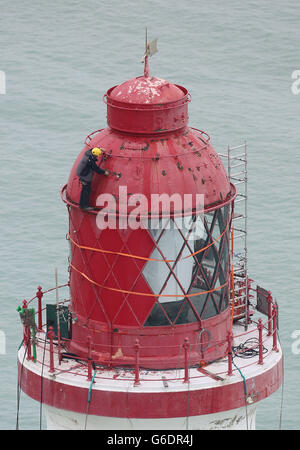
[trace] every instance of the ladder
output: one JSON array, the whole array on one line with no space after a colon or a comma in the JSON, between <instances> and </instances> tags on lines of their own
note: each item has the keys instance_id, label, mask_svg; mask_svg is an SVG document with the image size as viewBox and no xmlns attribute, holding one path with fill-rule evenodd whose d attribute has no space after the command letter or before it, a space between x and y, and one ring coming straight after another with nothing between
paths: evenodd
<instances>
[{"instance_id":1,"label":"ladder","mask_svg":"<svg viewBox=\"0 0 300 450\"><path fill-rule=\"evenodd\" d=\"M227 162L228 178L230 182L236 186L238 192L235 200L232 220L233 236L233 257L231 262L233 269L234 291L234 305L230 305L234 308L233 319L236 320L244 318L244 326L246 331L248 327L249 311L249 282L248 275L247 242L248 197L247 188L248 175L247 170L247 144L246 143L233 147L228 146L227 154L219 154L220 157Z\"/></svg>"}]
</instances>

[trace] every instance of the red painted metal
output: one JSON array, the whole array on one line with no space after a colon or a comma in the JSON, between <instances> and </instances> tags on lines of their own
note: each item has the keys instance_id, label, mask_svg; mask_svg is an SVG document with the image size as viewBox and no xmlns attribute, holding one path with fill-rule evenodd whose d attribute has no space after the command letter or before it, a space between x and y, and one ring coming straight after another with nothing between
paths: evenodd
<instances>
[{"instance_id":1,"label":"red painted metal","mask_svg":"<svg viewBox=\"0 0 300 450\"><path fill-rule=\"evenodd\" d=\"M262 320L263 319L259 318L257 328L258 326L258 331L259 349L259 357L258 364L262 365L263 363L263 336L262 338L263 332L263 327Z\"/></svg>"},{"instance_id":2,"label":"red painted metal","mask_svg":"<svg viewBox=\"0 0 300 450\"><path fill-rule=\"evenodd\" d=\"M189 95L186 89L155 77L137 77L112 88L107 93L104 99L107 104L107 121L111 129L128 133L129 132L137 134L157 133L161 133L178 130L186 126L188 121L188 114L187 105L190 100Z\"/></svg>"},{"instance_id":3,"label":"red painted metal","mask_svg":"<svg viewBox=\"0 0 300 450\"><path fill-rule=\"evenodd\" d=\"M53 343L54 333L52 325L51 327L50 325L48 333L49 343L50 362L49 372L52 373L54 373L55 369L54 364L54 347Z\"/></svg>"},{"instance_id":4,"label":"red painted metal","mask_svg":"<svg viewBox=\"0 0 300 450\"><path fill-rule=\"evenodd\" d=\"M184 367L184 353L180 351L186 336L191 343L190 364L197 364L202 359L207 362L224 356L227 351L227 341L225 337L230 329L230 319L226 310L214 317L202 321L202 327L210 332L210 341L204 349L199 340L199 336L202 329L199 323L193 323L185 325L142 328L124 326L112 329L111 334L105 323L89 320L89 332L93 335L94 345L93 359L109 366L135 366L135 353L133 349L134 342L138 339L141 345L140 365L145 368L154 368L164 369L171 367ZM72 341L68 345L71 352L86 358L86 318L76 315L77 321L73 326Z\"/></svg>"},{"instance_id":5,"label":"red painted metal","mask_svg":"<svg viewBox=\"0 0 300 450\"><path fill-rule=\"evenodd\" d=\"M36 296L38 300L38 330L41 331L42 329L42 299L43 295L42 288L41 286L38 286L36 294Z\"/></svg>"},{"instance_id":6,"label":"red painted metal","mask_svg":"<svg viewBox=\"0 0 300 450\"><path fill-rule=\"evenodd\" d=\"M139 341L137 338L134 347L136 354L135 371L135 378L134 385L136 386L140 384L139 374L140 370L139 364L139 360L140 346Z\"/></svg>"},{"instance_id":7,"label":"red painted metal","mask_svg":"<svg viewBox=\"0 0 300 450\"><path fill-rule=\"evenodd\" d=\"M185 341L183 346L185 355L185 364L184 368L185 372L184 377L184 383L187 383L189 380L189 358L190 346L189 339L185 337Z\"/></svg>"},{"instance_id":8,"label":"red painted metal","mask_svg":"<svg viewBox=\"0 0 300 450\"><path fill-rule=\"evenodd\" d=\"M92 379L92 341L91 336L88 336L87 344L88 352L88 376L87 378L90 382Z\"/></svg>"},{"instance_id":9,"label":"red painted metal","mask_svg":"<svg viewBox=\"0 0 300 450\"><path fill-rule=\"evenodd\" d=\"M227 351L228 359L228 369L227 374L228 376L232 376L233 375L232 364L232 358L233 360L232 351L232 342L233 338L231 330L228 334L228 347Z\"/></svg>"},{"instance_id":10,"label":"red painted metal","mask_svg":"<svg viewBox=\"0 0 300 450\"><path fill-rule=\"evenodd\" d=\"M277 344L277 307L274 303L272 308L273 324L273 349L274 351L278 351Z\"/></svg>"},{"instance_id":11,"label":"red painted metal","mask_svg":"<svg viewBox=\"0 0 300 450\"><path fill-rule=\"evenodd\" d=\"M271 336L272 332L272 305L273 299L270 291L269 291L267 296L268 308L268 336Z\"/></svg>"},{"instance_id":12,"label":"red painted metal","mask_svg":"<svg viewBox=\"0 0 300 450\"><path fill-rule=\"evenodd\" d=\"M61 337L61 334L59 325L58 324L57 337L57 345L58 361L60 366L62 359L61 353L62 351Z\"/></svg>"},{"instance_id":13,"label":"red painted metal","mask_svg":"<svg viewBox=\"0 0 300 450\"><path fill-rule=\"evenodd\" d=\"M122 217L126 218L135 205L124 209L133 194L142 193L148 201L148 208L143 211L145 216L151 209L151 194L191 194L193 199L192 209L171 210L174 216L190 215L204 209L196 203L196 194L203 194L205 211L213 211L232 202L236 195L236 189L229 183L224 166L211 144L209 136L202 131L188 127L188 104L191 97L185 88L154 77L136 77L108 90L104 98L107 105L107 115L108 127L90 134L86 139L84 148L77 158L71 171L67 185L62 191L62 199L68 204L69 220L69 231L72 254L72 267L70 273L71 312L77 320L72 329L72 339L68 350L81 356L86 356L87 335L91 334L94 344L94 360L106 365L135 365L134 344L137 338L142 346L139 357L141 367L164 368L184 365L184 356L171 351L171 345L180 346L186 336L191 344L190 363L196 364L201 358L207 362L226 355L226 338L230 325L230 307L220 308L217 304L218 316L202 320L191 299L187 296L186 301L199 321L193 323L155 327L146 327L145 323L157 299L143 274L147 260L85 250L81 246L141 256L148 259L156 247L164 260L160 246L146 229L99 229L97 223L97 199L100 194L111 193L117 201L117 224ZM110 170L112 175L108 177L94 175L90 200L96 209L93 213L82 212L78 207L81 189L76 174L76 168L84 152L92 147L100 147L105 151L102 166ZM204 327L211 333L212 340L224 342L210 347L203 353L198 344L199 333ZM176 281L183 295L188 295L174 270L169 264L170 274ZM150 350L146 350L150 338L155 344ZM126 186L126 192L120 194L119 186ZM215 277L222 270L218 263ZM145 296L134 295L134 292L144 292ZM166 212L163 207L158 213L163 216ZM115 291L108 290L100 286L107 286Z\"/></svg>"},{"instance_id":14,"label":"red painted metal","mask_svg":"<svg viewBox=\"0 0 300 450\"><path fill-rule=\"evenodd\" d=\"M81 190L76 173L77 164L86 150L97 146L104 149L108 157L102 165L113 173L122 175L118 179L114 176L107 177L95 176L92 185L91 204L95 206L97 197L104 192L112 193L119 200L119 185L127 185L127 194L128 200L133 193L141 193L145 195L150 206L151 200L151 194L158 194L165 193L171 196L175 192L192 194L194 199L197 193L205 195L205 210L222 206L228 201L232 201L237 191L228 181L224 166L207 138L198 130L187 127L185 129L170 133L147 135L143 137L131 134L117 133L108 127L95 135L78 156L71 171L65 192L66 198L73 206L78 205ZM193 204L193 209L198 205ZM129 207L128 212L134 207ZM182 211L176 212L182 214Z\"/></svg>"},{"instance_id":15,"label":"red painted metal","mask_svg":"<svg viewBox=\"0 0 300 450\"><path fill-rule=\"evenodd\" d=\"M93 400L89 406L89 414L112 417L143 418L161 418L186 417L187 397L187 391L170 392L166 390L157 392L116 391L102 389L93 391ZM19 385L26 394L36 400L57 408L86 414L88 389L68 384L64 384L48 378L43 379L43 395L41 399L40 376L30 370L19 361L18 365L19 377ZM243 379L239 382L228 384L223 383L211 388L196 390L189 388L189 416L215 413L245 406L245 389ZM282 358L271 368L256 375L255 378L251 377L246 380L247 394L257 402L269 396L281 386L283 371L283 360Z\"/></svg>"}]
</instances>

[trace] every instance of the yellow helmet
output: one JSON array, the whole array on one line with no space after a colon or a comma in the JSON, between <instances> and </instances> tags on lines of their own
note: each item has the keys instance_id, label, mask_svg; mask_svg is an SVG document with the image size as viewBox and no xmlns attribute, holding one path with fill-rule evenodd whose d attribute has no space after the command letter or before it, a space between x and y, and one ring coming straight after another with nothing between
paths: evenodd
<instances>
[{"instance_id":1,"label":"yellow helmet","mask_svg":"<svg viewBox=\"0 0 300 450\"><path fill-rule=\"evenodd\" d=\"M99 148L96 147L92 149L92 154L95 156L100 156L102 154L102 150Z\"/></svg>"}]
</instances>

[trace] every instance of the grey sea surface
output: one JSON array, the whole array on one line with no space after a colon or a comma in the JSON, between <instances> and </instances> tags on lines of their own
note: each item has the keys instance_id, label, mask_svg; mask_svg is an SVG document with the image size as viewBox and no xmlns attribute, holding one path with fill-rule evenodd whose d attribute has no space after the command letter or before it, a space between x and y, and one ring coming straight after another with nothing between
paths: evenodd
<instances>
[{"instance_id":1,"label":"grey sea surface","mask_svg":"<svg viewBox=\"0 0 300 450\"><path fill-rule=\"evenodd\" d=\"M150 59L150 74L187 87L193 98L189 106L190 125L207 131L217 152L225 152L228 145L239 145L246 140L248 145L249 234L248 239L249 274L259 285L271 290L280 307L280 337L284 352L284 386L258 406L257 429L300 429L300 395L299 388L300 348L295 337L300 329L299 287L300 247L299 243L300 99L292 75L295 70L300 70L300 4L298 0L234 1L172 0L143 2L135 0L123 2L118 0L49 2L45 0L17 1L0 0L0 70L6 81L6 93L0 95L0 152L1 239L0 324L1 338L0 371L0 429L15 429L17 414L17 350L22 338L22 328L16 307L34 295L39 284L45 289L55 286L55 267L62 284L68 280L67 211L60 198L59 189L65 184L74 161L83 146L86 135L106 126L106 107L101 98L109 88L126 80L143 74L144 34L147 25L150 40L158 37L158 52ZM38 429L40 425L40 409L38 404L21 393L18 416L20 429Z\"/></svg>"}]
</instances>

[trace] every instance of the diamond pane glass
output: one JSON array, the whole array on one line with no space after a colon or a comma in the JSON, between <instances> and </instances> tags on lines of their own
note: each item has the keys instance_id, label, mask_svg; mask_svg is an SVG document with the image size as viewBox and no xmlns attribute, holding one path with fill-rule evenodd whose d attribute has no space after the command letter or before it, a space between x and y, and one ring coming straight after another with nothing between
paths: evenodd
<instances>
[{"instance_id":1,"label":"diamond pane glass","mask_svg":"<svg viewBox=\"0 0 300 450\"><path fill-rule=\"evenodd\" d=\"M193 262L192 258L182 259L190 255L190 251L186 245L184 239L172 221L170 221L170 227L165 229L158 242L158 248L155 248L150 258L162 260L163 259L170 261L169 263L158 261L148 261L143 271L143 274L150 286L153 292L159 296L160 303L164 303L182 300L186 291L189 287L192 274ZM177 257L180 260L176 261Z\"/></svg>"},{"instance_id":2,"label":"diamond pane glass","mask_svg":"<svg viewBox=\"0 0 300 450\"><path fill-rule=\"evenodd\" d=\"M197 315L203 319L215 316L225 309L228 304L228 287L226 283L228 279L229 235L227 227L229 219L229 206L222 208L198 217L193 216L157 223L158 227L149 230L157 245L150 258L168 260L168 262L154 261L148 261L143 271L143 275L154 293L159 297L144 326L156 326L172 324L183 324L198 321Z\"/></svg>"}]
</instances>

